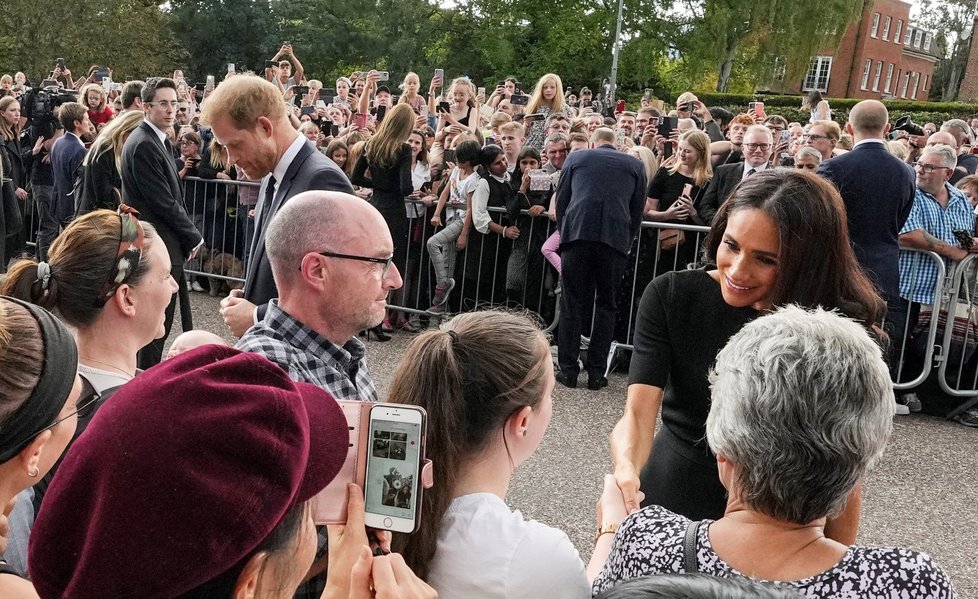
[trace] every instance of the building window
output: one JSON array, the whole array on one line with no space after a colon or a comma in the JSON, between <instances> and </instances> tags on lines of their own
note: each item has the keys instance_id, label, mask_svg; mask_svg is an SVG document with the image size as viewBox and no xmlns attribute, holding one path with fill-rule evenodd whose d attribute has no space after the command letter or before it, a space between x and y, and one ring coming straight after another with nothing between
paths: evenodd
<instances>
[{"instance_id":1,"label":"building window","mask_svg":"<svg viewBox=\"0 0 978 599\"><path fill-rule=\"evenodd\" d=\"M891 16L887 16L885 20L882 35L882 40L889 41L889 35L892 18Z\"/></svg>"},{"instance_id":2,"label":"building window","mask_svg":"<svg viewBox=\"0 0 978 599\"><path fill-rule=\"evenodd\" d=\"M906 98L909 85L910 77L910 72L905 72L904 76L901 93L900 95L902 98Z\"/></svg>"},{"instance_id":3,"label":"building window","mask_svg":"<svg viewBox=\"0 0 978 599\"><path fill-rule=\"evenodd\" d=\"M870 73L872 63L872 59L867 59L865 63L864 69L861 82L861 89L866 90L868 85L868 81Z\"/></svg>"},{"instance_id":4,"label":"building window","mask_svg":"<svg viewBox=\"0 0 978 599\"><path fill-rule=\"evenodd\" d=\"M921 86L921 91L926 92L928 88L927 86L928 80L928 75L925 74L923 77L923 82Z\"/></svg>"},{"instance_id":5,"label":"building window","mask_svg":"<svg viewBox=\"0 0 978 599\"><path fill-rule=\"evenodd\" d=\"M870 35L874 38L878 37L878 32L880 21L880 13L876 12L878 13L874 13L874 16Z\"/></svg>"},{"instance_id":6,"label":"building window","mask_svg":"<svg viewBox=\"0 0 978 599\"><path fill-rule=\"evenodd\" d=\"M917 99L918 92L920 80L920 74L915 72L914 77L914 82L912 96L913 101Z\"/></svg>"},{"instance_id":7,"label":"building window","mask_svg":"<svg viewBox=\"0 0 978 599\"><path fill-rule=\"evenodd\" d=\"M923 49L926 53L930 51L931 41L931 34L925 33L923 37Z\"/></svg>"},{"instance_id":8,"label":"building window","mask_svg":"<svg viewBox=\"0 0 978 599\"><path fill-rule=\"evenodd\" d=\"M890 63L887 70L887 75L885 83L884 94L890 94L891 88L891 84L893 76L894 70L894 64Z\"/></svg>"},{"instance_id":9,"label":"building window","mask_svg":"<svg viewBox=\"0 0 978 599\"><path fill-rule=\"evenodd\" d=\"M908 24L906 31L906 32L903 43L904 46L910 45L913 32L913 30Z\"/></svg>"},{"instance_id":10,"label":"building window","mask_svg":"<svg viewBox=\"0 0 978 599\"><path fill-rule=\"evenodd\" d=\"M805 78L803 87L803 91L811 91L816 90L822 92L827 92L829 78L832 62L832 56L816 56L811 62L809 71Z\"/></svg>"},{"instance_id":11,"label":"building window","mask_svg":"<svg viewBox=\"0 0 978 599\"><path fill-rule=\"evenodd\" d=\"M872 90L875 92L879 92L879 86L882 70L882 65L883 65L882 61L879 61L876 66Z\"/></svg>"},{"instance_id":12,"label":"building window","mask_svg":"<svg viewBox=\"0 0 978 599\"><path fill-rule=\"evenodd\" d=\"M901 35L903 27L903 20L898 20L894 34L893 42L900 44L901 40Z\"/></svg>"},{"instance_id":13,"label":"building window","mask_svg":"<svg viewBox=\"0 0 978 599\"><path fill-rule=\"evenodd\" d=\"M915 31L913 45L914 47L919 49L921 46L922 31L918 29L918 30Z\"/></svg>"}]
</instances>

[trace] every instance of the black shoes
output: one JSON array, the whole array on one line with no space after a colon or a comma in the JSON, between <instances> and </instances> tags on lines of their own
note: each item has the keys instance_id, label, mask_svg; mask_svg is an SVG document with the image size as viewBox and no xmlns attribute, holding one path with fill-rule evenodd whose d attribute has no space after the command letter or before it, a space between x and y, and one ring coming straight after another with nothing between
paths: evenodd
<instances>
[{"instance_id":1,"label":"black shoes","mask_svg":"<svg viewBox=\"0 0 978 599\"><path fill-rule=\"evenodd\" d=\"M564 386L570 388L577 388L577 375L572 376L559 372L555 375L557 381Z\"/></svg>"},{"instance_id":2,"label":"black shoes","mask_svg":"<svg viewBox=\"0 0 978 599\"><path fill-rule=\"evenodd\" d=\"M590 390L600 390L608 385L608 380L606 377L599 375L589 375L587 387Z\"/></svg>"}]
</instances>

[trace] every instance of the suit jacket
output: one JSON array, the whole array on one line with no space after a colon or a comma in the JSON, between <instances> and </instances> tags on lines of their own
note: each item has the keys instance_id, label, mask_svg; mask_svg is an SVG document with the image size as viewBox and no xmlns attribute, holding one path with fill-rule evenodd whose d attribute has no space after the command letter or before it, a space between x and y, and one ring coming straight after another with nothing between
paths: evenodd
<instances>
[{"instance_id":1,"label":"suit jacket","mask_svg":"<svg viewBox=\"0 0 978 599\"><path fill-rule=\"evenodd\" d=\"M183 202L183 188L172 156L151 126L144 121L130 135L123 148L121 164L122 194L123 202L139 211L141 219L152 223L167 247L172 266L182 266L191 252L203 239L188 215Z\"/></svg>"},{"instance_id":2,"label":"suit jacket","mask_svg":"<svg viewBox=\"0 0 978 599\"><path fill-rule=\"evenodd\" d=\"M67 222L75 213L74 185L76 172L84 158L86 151L84 145L80 139L73 134L66 134L53 143L51 154L51 159L53 179L53 197L51 211L54 217L61 223Z\"/></svg>"},{"instance_id":3,"label":"suit jacket","mask_svg":"<svg viewBox=\"0 0 978 599\"><path fill-rule=\"evenodd\" d=\"M715 169L713 175L702 196L697 212L707 225L711 224L719 208L737 185L741 182L744 172L745 162L720 165Z\"/></svg>"},{"instance_id":4,"label":"suit jacket","mask_svg":"<svg viewBox=\"0 0 978 599\"><path fill-rule=\"evenodd\" d=\"M632 241L639 231L646 199L647 183L644 165L639 159L621 152L608 144L593 149L570 154L563 165L557 190L556 214L561 235L561 245L577 241L589 241L603 243L625 254L629 252Z\"/></svg>"},{"instance_id":5,"label":"suit jacket","mask_svg":"<svg viewBox=\"0 0 978 599\"><path fill-rule=\"evenodd\" d=\"M818 172L834 183L838 189L846 206L850 239L858 261L882 293L893 298L899 297L899 256L898 235L909 215L915 194L915 175L911 167L889 153L884 144L872 142L858 145L851 151L821 163Z\"/></svg>"},{"instance_id":6,"label":"suit jacket","mask_svg":"<svg viewBox=\"0 0 978 599\"><path fill-rule=\"evenodd\" d=\"M256 212L255 234L252 241L244 291L244 297L259 307L259 317L264 314L264 306L269 300L279 296L265 250L265 235L270 221L281 207L291 198L300 193L311 190L339 191L352 194L354 190L349 180L340 168L331 160L315 149L311 142L306 141L290 164L283 179L279 184L271 206L265 209L266 190L271 178L270 173L262 180Z\"/></svg>"}]
</instances>

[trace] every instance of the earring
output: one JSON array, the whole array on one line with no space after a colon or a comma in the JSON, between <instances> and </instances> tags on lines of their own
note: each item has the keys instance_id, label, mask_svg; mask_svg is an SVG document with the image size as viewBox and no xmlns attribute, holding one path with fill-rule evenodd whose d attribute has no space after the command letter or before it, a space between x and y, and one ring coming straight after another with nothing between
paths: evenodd
<instances>
[{"instance_id":1,"label":"earring","mask_svg":"<svg viewBox=\"0 0 978 599\"><path fill-rule=\"evenodd\" d=\"M39 475L39 468L36 466L34 466L33 471L29 471L28 473L30 477L35 478Z\"/></svg>"},{"instance_id":2,"label":"earring","mask_svg":"<svg viewBox=\"0 0 978 599\"><path fill-rule=\"evenodd\" d=\"M527 434L527 430L526 432L525 428L522 432L522 436L524 436L524 438Z\"/></svg>"}]
</instances>

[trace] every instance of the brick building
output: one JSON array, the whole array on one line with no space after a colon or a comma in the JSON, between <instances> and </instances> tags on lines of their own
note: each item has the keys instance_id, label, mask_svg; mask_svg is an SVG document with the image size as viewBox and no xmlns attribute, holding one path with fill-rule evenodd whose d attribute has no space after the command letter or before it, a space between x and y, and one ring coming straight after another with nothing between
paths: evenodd
<instances>
[{"instance_id":1,"label":"brick building","mask_svg":"<svg viewBox=\"0 0 978 599\"><path fill-rule=\"evenodd\" d=\"M909 20L911 4L904 0L878 0L866 9L859 20L852 24L844 35L838 48L829 48L812 59L810 69L801 82L787 88L797 93L806 93L816 89L828 97L889 99L896 98L923 101L928 99L933 72L940 55L931 33L913 26Z\"/></svg>"},{"instance_id":2,"label":"brick building","mask_svg":"<svg viewBox=\"0 0 978 599\"><path fill-rule=\"evenodd\" d=\"M978 101L978 42L974 33L978 30L978 18L973 25L970 40L969 52L966 65L959 88L957 99L963 102L973 102Z\"/></svg>"}]
</instances>

